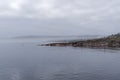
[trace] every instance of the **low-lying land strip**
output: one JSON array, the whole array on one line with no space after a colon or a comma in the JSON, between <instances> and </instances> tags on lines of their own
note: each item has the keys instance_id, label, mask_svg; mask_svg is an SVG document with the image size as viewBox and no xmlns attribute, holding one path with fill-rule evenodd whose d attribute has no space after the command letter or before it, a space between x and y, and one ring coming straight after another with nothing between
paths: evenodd
<instances>
[{"instance_id":1,"label":"low-lying land strip","mask_svg":"<svg viewBox=\"0 0 120 80\"><path fill-rule=\"evenodd\" d=\"M120 33L118 34L112 35L107 37L96 39L83 40L79 41L66 42L56 43L44 44L40 46L62 46L60 47L64 46L68 46L79 47L91 47L104 48L109 48L107 47L116 48L120 48Z\"/></svg>"}]
</instances>

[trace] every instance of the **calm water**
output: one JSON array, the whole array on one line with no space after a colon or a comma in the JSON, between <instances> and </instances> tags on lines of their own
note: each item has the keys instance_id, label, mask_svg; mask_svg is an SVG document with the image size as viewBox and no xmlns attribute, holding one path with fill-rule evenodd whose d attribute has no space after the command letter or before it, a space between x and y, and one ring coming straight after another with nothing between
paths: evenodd
<instances>
[{"instance_id":1,"label":"calm water","mask_svg":"<svg viewBox=\"0 0 120 80\"><path fill-rule=\"evenodd\" d=\"M53 39L25 39L17 40L19 39L3 40L4 39L0 40L0 80L120 80L120 51L118 50L113 50L105 49L107 50L101 49L92 49L82 48L62 47L46 47L36 46L40 43L44 43Z\"/></svg>"}]
</instances>

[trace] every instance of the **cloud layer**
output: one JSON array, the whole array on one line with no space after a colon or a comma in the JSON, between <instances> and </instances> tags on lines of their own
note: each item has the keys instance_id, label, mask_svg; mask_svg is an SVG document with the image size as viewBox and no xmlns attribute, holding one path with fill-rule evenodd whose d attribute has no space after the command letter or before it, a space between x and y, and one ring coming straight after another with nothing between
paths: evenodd
<instances>
[{"instance_id":1,"label":"cloud layer","mask_svg":"<svg viewBox=\"0 0 120 80\"><path fill-rule=\"evenodd\" d=\"M1 1L0 6L0 15L3 16L21 16L25 17L42 18L54 18L71 17L76 17L91 16L92 18L97 20L99 18L111 15L116 16L114 15L118 16L119 13L116 15L117 12L120 12L120 1L118 0L99 0L101 1L95 0L3 0L5 1Z\"/></svg>"},{"instance_id":2,"label":"cloud layer","mask_svg":"<svg viewBox=\"0 0 120 80\"><path fill-rule=\"evenodd\" d=\"M18 24L22 25L21 26L27 25L32 27L32 29L28 27L24 27L25 30L29 32L29 31L33 30L33 33L37 31L40 32L40 31L44 32L44 30L49 33L48 29L47 31L46 29L49 28L54 32L56 30L62 29L61 30L58 34L62 31L62 33L71 34L69 33L63 32L66 31L69 27L69 30L76 34L92 33L92 32L94 33L98 32L99 35L101 33L97 31L102 31L105 33L111 33L119 32L120 27L119 29L120 13L120 1L118 0L1 0L0 5L0 24L2 24L2 26L0 26L0 28L4 29L3 27L11 26L12 29L21 29L21 30L24 28L18 27L16 25ZM40 27L38 28L43 28L43 30L37 30L38 26ZM31 25L29 25L29 23L34 24L33 27ZM14 20L11 22L9 22L9 20ZM24 24L21 24L22 20ZM5 25L5 23L8 24L10 25ZM41 26L45 26L45 29L43 27ZM16 32L11 30L11 32ZM3 29L3 32L4 34L4 30ZM27 23L26 21L27 18ZM109 31L108 29L109 27ZM46 25L47 24L49 25ZM15 27L12 26L15 26ZM82 32L79 32L80 31Z\"/></svg>"}]
</instances>

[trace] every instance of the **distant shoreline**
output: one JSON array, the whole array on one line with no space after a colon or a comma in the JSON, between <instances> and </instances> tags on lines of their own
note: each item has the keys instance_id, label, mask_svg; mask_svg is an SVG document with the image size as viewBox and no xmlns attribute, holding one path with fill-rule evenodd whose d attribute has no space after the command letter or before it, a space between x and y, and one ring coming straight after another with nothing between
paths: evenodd
<instances>
[{"instance_id":1,"label":"distant shoreline","mask_svg":"<svg viewBox=\"0 0 120 80\"><path fill-rule=\"evenodd\" d=\"M56 46L63 47L67 46L78 47L82 47L95 48L120 48L120 33L113 35L107 37L95 39L90 39L86 40L76 41L68 42L70 41L66 42L61 42L55 43L43 44L40 46Z\"/></svg>"}]
</instances>

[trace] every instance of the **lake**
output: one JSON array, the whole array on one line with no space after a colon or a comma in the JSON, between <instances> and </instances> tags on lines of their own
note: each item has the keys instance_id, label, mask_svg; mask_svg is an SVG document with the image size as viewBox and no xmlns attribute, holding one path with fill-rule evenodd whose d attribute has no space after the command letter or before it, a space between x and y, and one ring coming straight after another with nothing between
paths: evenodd
<instances>
[{"instance_id":1,"label":"lake","mask_svg":"<svg viewBox=\"0 0 120 80\"><path fill-rule=\"evenodd\" d=\"M52 47L42 46L38 46L38 44L47 43L55 40L59 40L59 38L55 39L56 38L42 38L38 39L1 39L0 42L0 80L120 80L120 50L102 49L95 49L83 48L63 47Z\"/></svg>"}]
</instances>

